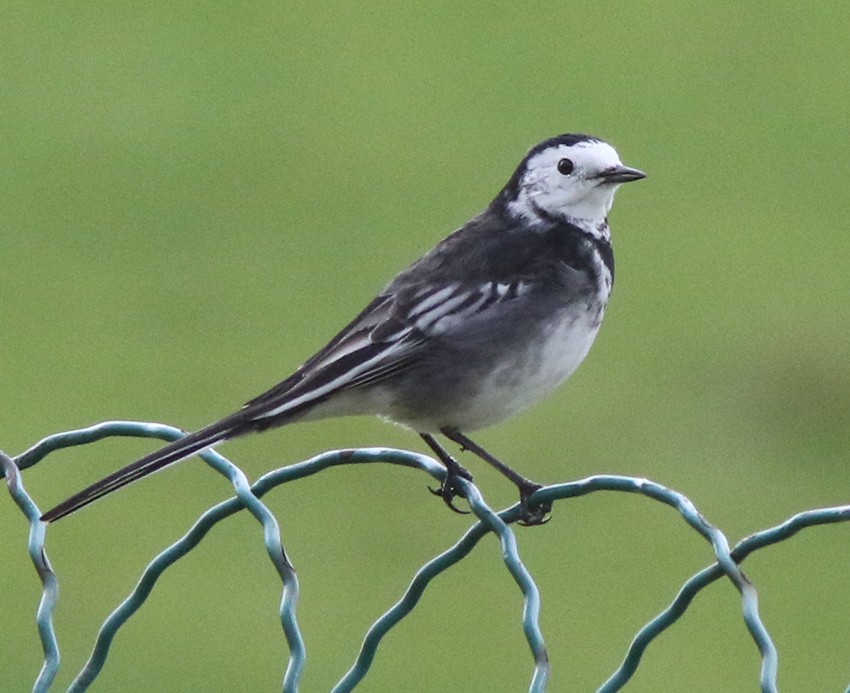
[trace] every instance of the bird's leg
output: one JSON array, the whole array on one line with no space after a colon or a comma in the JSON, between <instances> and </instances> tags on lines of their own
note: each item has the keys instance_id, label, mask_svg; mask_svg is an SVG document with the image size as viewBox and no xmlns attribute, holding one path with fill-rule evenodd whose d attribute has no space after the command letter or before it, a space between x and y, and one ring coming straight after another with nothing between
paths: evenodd
<instances>
[{"instance_id":1,"label":"bird's leg","mask_svg":"<svg viewBox=\"0 0 850 693\"><path fill-rule=\"evenodd\" d=\"M472 475L455 460L437 441L430 433L420 433L421 437L447 468L446 478L438 489L428 488L431 492L441 497L450 509L461 514L468 514L468 511L459 510L453 503L454 496L464 496L455 483L456 478L461 477L472 482Z\"/></svg>"},{"instance_id":2,"label":"bird's leg","mask_svg":"<svg viewBox=\"0 0 850 693\"><path fill-rule=\"evenodd\" d=\"M543 524L548 521L547 515L551 512L551 503L539 504L532 508L528 504L528 497L543 486L528 479L518 473L458 431L450 429L444 429L440 432L451 440L460 445L463 450L468 450L484 460L512 482L519 489L521 506L523 513L523 517L519 523L525 526L530 526Z\"/></svg>"}]
</instances>

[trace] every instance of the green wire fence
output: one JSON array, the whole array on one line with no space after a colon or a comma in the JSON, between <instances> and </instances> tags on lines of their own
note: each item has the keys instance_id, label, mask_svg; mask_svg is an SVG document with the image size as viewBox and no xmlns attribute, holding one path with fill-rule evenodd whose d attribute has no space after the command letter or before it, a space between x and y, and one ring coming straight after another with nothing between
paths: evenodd
<instances>
[{"instance_id":1,"label":"green wire fence","mask_svg":"<svg viewBox=\"0 0 850 693\"><path fill-rule=\"evenodd\" d=\"M281 685L285 693L298 691L307 651L295 616L299 592L298 579L282 545L278 521L259 499L276 487L339 465L381 462L419 469L442 482L446 469L436 461L417 453L381 448L333 451L269 472L251 484L241 470L215 451L201 452L201 457L233 484L235 496L205 511L185 535L151 560L133 591L107 618L99 630L90 657L68 690L85 692L103 668L116 633L144 603L164 571L198 545L215 524L246 508L262 526L266 551L282 582L280 619L290 658ZM753 534L732 547L722 532L706 521L687 497L646 479L611 475L601 475L540 488L533 496L532 503L551 503L603 490L639 494L673 507L712 547L714 562L687 580L670 605L637 633L618 668L597 690L606 693L621 690L636 671L647 646L681 617L697 594L708 585L725 575L740 592L743 622L760 653L761 665L758 680L762 692L776 692L778 653L759 615L756 589L738 566L752 552L784 540L805 528L850 520L850 505L804 511L774 527ZM498 537L505 566L522 593L524 603L521 624L533 663L528 691L536 693L546 690L550 666L539 622L540 600L537 586L520 559L516 538L510 526L522 517L519 504L497 512L488 507L475 485L461 478L458 482L477 520L455 544L426 563L416 573L402 597L368 629L355 662L334 687L333 693L352 691L367 674L383 637L412 611L432 580L467 556L490 531ZM117 421L50 435L13 459L0 451L0 467L11 496L29 522L28 551L42 584L42 596L35 616L44 656L43 665L32 689L38 693L47 692L56 678L60 660L60 651L52 620L58 597L58 582L44 548L46 525L40 521L41 511L25 491L20 473L58 449L95 442L111 436L153 437L173 441L185 434L179 429L161 424Z\"/></svg>"}]
</instances>

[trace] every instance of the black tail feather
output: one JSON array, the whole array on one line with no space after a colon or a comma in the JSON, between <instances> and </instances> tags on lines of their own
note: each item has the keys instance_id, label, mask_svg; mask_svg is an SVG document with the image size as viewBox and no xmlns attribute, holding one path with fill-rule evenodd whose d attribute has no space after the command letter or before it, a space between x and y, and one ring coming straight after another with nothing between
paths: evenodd
<instances>
[{"instance_id":1,"label":"black tail feather","mask_svg":"<svg viewBox=\"0 0 850 693\"><path fill-rule=\"evenodd\" d=\"M102 479L62 502L41 516L42 521L51 522L70 514L96 500L143 477L176 463L221 441L247 431L244 426L244 420L238 416L228 417L166 445Z\"/></svg>"}]
</instances>

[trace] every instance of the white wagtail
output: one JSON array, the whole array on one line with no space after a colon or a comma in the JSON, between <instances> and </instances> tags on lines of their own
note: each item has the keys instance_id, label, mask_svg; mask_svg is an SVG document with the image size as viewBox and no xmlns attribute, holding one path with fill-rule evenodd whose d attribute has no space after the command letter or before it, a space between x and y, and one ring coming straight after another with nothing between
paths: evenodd
<instances>
[{"instance_id":1,"label":"white wagtail","mask_svg":"<svg viewBox=\"0 0 850 693\"><path fill-rule=\"evenodd\" d=\"M518 487L529 525L542 522L549 508L527 508L526 498L541 486L521 476L466 437L465 433L498 423L544 397L575 371L587 354L598 331L612 289L614 265L607 215L620 184L645 178L644 172L623 165L614 147L594 137L568 133L542 142L527 153L508 182L485 210L395 277L367 307L323 348L285 380L245 404L239 411L165 446L101 480L56 506L41 518L48 522L62 517L123 486L229 438L295 422L347 415L377 415L416 431L447 467L447 476L438 492L452 509L456 476L471 477L434 438L440 433L490 463Z\"/></svg>"}]
</instances>

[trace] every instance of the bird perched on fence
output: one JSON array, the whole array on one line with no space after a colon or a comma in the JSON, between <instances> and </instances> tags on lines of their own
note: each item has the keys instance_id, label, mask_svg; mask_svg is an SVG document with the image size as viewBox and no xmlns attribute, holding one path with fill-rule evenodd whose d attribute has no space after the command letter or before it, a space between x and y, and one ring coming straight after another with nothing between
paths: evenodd
<instances>
[{"instance_id":1,"label":"bird perched on fence","mask_svg":"<svg viewBox=\"0 0 850 693\"><path fill-rule=\"evenodd\" d=\"M643 172L623 165L615 149L596 137L568 133L534 145L488 207L395 277L353 321L289 377L249 402L236 412L147 455L62 502L41 518L54 521L136 480L230 438L295 422L347 415L377 415L417 431L448 469L438 493L452 509L459 476L472 478L434 437L439 433L487 461L518 486L527 525L543 522L548 508L528 506L527 498L541 486L522 476L470 440L465 433L496 424L541 399L572 374L586 356L599 329L614 281L614 262L607 216L619 185L646 177Z\"/></svg>"}]
</instances>

